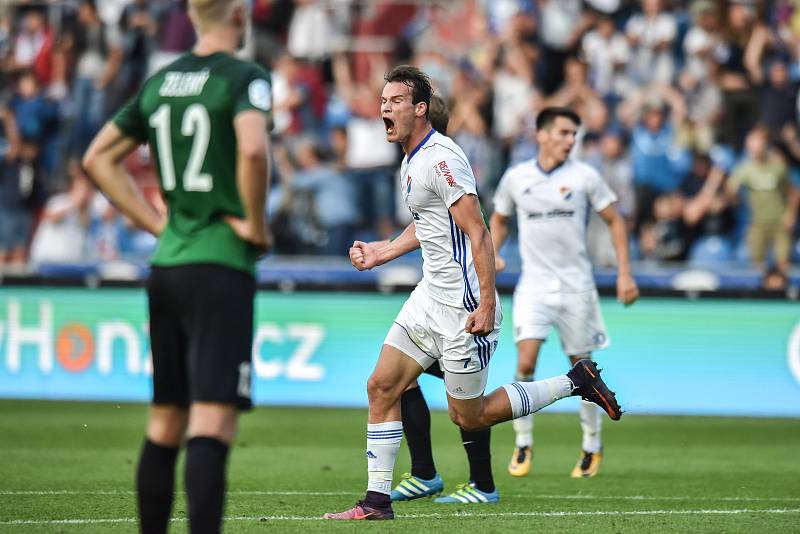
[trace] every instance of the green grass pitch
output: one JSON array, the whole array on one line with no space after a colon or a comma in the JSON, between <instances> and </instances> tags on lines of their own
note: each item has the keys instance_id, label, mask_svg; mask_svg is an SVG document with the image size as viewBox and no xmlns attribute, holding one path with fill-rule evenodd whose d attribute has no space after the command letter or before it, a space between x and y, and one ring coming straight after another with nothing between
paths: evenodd
<instances>
[{"instance_id":1,"label":"green grass pitch","mask_svg":"<svg viewBox=\"0 0 800 534\"><path fill-rule=\"evenodd\" d=\"M395 504L396 522L331 523L318 520L325 511L342 511L358 499L366 480L364 453L366 410L259 408L244 417L239 442L230 461L226 532L334 532L359 530L387 532L516 532L800 532L800 420L629 416L617 423L604 420L605 461L600 474L594 479L574 480L567 476L577 458L580 436L576 414L546 414L537 415L534 466L530 476L513 480L505 469L514 442L511 424L500 425L493 431L493 460L501 501L498 505L437 505L429 500ZM47 533L136 532L133 475L147 410L144 405L17 401L0 401L0 532ZM448 490L467 479L467 465L457 430L444 413L433 413L434 455ZM179 493L174 506L172 532L186 532L184 496ZM395 478L409 469L406 447L401 451Z\"/></svg>"}]
</instances>

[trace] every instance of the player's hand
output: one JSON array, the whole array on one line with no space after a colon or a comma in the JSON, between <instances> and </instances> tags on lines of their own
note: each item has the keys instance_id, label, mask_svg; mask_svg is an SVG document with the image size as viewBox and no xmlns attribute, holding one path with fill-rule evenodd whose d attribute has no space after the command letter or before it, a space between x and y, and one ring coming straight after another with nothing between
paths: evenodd
<instances>
[{"instance_id":1,"label":"player's hand","mask_svg":"<svg viewBox=\"0 0 800 534\"><path fill-rule=\"evenodd\" d=\"M500 272L504 270L506 266L506 261L501 256L497 255L495 255L495 270L496 272Z\"/></svg>"},{"instance_id":2,"label":"player's hand","mask_svg":"<svg viewBox=\"0 0 800 534\"><path fill-rule=\"evenodd\" d=\"M617 300L624 305L628 306L634 303L639 298L639 291L635 281L630 274L619 274L617 280Z\"/></svg>"},{"instance_id":3,"label":"player's hand","mask_svg":"<svg viewBox=\"0 0 800 534\"><path fill-rule=\"evenodd\" d=\"M272 235L266 225L259 227L242 218L228 215L223 219L233 230L238 237L257 248L262 255L272 248L273 240Z\"/></svg>"},{"instance_id":4,"label":"player's hand","mask_svg":"<svg viewBox=\"0 0 800 534\"><path fill-rule=\"evenodd\" d=\"M361 271L368 270L379 265L379 256L377 248L372 244L359 241L355 241L349 250L349 254L352 265L358 270Z\"/></svg>"},{"instance_id":5,"label":"player's hand","mask_svg":"<svg viewBox=\"0 0 800 534\"><path fill-rule=\"evenodd\" d=\"M467 319L465 329L466 332L476 336L485 336L489 334L494 330L495 320L495 306L488 304L482 302L475 311L470 314Z\"/></svg>"}]
</instances>

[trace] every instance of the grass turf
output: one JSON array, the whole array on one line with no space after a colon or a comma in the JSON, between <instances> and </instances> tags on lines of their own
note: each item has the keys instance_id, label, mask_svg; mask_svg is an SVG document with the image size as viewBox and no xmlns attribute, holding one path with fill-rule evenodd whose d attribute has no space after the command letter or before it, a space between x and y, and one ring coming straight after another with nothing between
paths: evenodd
<instances>
[{"instance_id":1,"label":"grass turf","mask_svg":"<svg viewBox=\"0 0 800 534\"><path fill-rule=\"evenodd\" d=\"M604 420L605 460L599 476L575 481L567 476L577 458L580 434L576 415L544 414L537 416L533 473L524 479L512 479L505 470L513 445L512 425L502 424L493 431L495 477L502 498L498 505L437 505L429 500L395 504L396 522L331 523L315 520L325 512L346 509L359 497L366 480L364 453L365 410L286 408L260 408L244 417L239 442L230 461L226 532L350 531L355 528L385 532L436 529L437 533L523 531L557 532L746 532L761 531L800 532L800 480L796 454L800 449L800 420L676 417L627 417L617 424ZM136 532L133 475L146 415L145 405L17 401L0 401L0 532ZM467 479L467 465L457 430L444 413L433 413L434 455L448 491ZM172 532L186 532L185 501L180 493L174 503ZM395 479L409 467L405 446L399 458Z\"/></svg>"}]
</instances>

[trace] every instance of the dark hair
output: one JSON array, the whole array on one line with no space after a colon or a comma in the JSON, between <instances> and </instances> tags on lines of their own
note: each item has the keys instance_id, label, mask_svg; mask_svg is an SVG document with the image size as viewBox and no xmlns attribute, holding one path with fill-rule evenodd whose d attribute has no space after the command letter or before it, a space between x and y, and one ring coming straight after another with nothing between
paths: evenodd
<instances>
[{"instance_id":1,"label":"dark hair","mask_svg":"<svg viewBox=\"0 0 800 534\"><path fill-rule=\"evenodd\" d=\"M430 99L429 114L430 121L434 129L441 133L446 135L449 121L449 110L445 101L437 94L433 94Z\"/></svg>"},{"instance_id":2,"label":"dark hair","mask_svg":"<svg viewBox=\"0 0 800 534\"><path fill-rule=\"evenodd\" d=\"M540 111L536 119L536 129L538 130L550 127L557 117L564 117L572 121L577 126L581 126L581 120L577 113L571 109L566 107L546 107Z\"/></svg>"},{"instance_id":3,"label":"dark hair","mask_svg":"<svg viewBox=\"0 0 800 534\"><path fill-rule=\"evenodd\" d=\"M409 65L400 65L391 70L384 78L386 82L401 82L412 89L412 104L416 104L423 101L426 105L426 111L425 116L428 117L432 92L432 88L430 79L427 75L417 68Z\"/></svg>"}]
</instances>

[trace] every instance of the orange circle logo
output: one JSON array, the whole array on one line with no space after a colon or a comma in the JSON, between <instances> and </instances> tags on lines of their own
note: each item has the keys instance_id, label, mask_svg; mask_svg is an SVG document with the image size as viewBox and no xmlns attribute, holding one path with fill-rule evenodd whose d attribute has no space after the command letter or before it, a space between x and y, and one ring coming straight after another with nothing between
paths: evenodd
<instances>
[{"instance_id":1,"label":"orange circle logo","mask_svg":"<svg viewBox=\"0 0 800 534\"><path fill-rule=\"evenodd\" d=\"M82 372L90 365L94 354L94 341L91 332L85 325L78 323L67 323L60 331L56 340L56 355L59 362L65 369L71 372Z\"/></svg>"}]
</instances>

